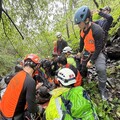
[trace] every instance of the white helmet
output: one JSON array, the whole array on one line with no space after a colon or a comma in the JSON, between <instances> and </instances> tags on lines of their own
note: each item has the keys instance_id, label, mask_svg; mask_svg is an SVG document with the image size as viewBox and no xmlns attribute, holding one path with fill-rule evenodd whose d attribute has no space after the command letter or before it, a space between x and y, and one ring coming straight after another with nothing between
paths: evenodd
<instances>
[{"instance_id":1,"label":"white helmet","mask_svg":"<svg viewBox=\"0 0 120 120\"><path fill-rule=\"evenodd\" d=\"M68 86L73 84L76 83L75 74L71 69L67 68L64 68L60 70L57 75L57 80L60 81L61 84L65 86Z\"/></svg>"},{"instance_id":2,"label":"white helmet","mask_svg":"<svg viewBox=\"0 0 120 120\"><path fill-rule=\"evenodd\" d=\"M57 32L56 34L56 38L57 36L58 38L62 36L61 32Z\"/></svg>"},{"instance_id":3,"label":"white helmet","mask_svg":"<svg viewBox=\"0 0 120 120\"><path fill-rule=\"evenodd\" d=\"M68 52L72 53L72 48L68 46L63 49L63 53L68 53Z\"/></svg>"}]
</instances>

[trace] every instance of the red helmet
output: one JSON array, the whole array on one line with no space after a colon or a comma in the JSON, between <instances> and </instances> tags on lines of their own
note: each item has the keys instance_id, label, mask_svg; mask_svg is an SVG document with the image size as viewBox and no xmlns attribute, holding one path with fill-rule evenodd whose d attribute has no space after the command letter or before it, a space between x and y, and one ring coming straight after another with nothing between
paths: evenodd
<instances>
[{"instance_id":1,"label":"red helmet","mask_svg":"<svg viewBox=\"0 0 120 120\"><path fill-rule=\"evenodd\" d=\"M26 61L28 59L32 60L33 62L37 64L40 63L40 58L35 54L29 54L25 57L24 61Z\"/></svg>"}]
</instances>

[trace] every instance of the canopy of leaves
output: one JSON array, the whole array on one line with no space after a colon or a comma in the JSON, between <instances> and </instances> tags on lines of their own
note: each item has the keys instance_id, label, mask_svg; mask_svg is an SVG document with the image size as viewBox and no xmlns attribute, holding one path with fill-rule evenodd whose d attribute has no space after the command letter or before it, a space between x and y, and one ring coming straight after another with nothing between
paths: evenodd
<instances>
[{"instance_id":1,"label":"canopy of leaves","mask_svg":"<svg viewBox=\"0 0 120 120\"><path fill-rule=\"evenodd\" d=\"M58 31L62 32L63 37L73 49L75 52L79 47L79 30L78 26L75 26L73 20L75 11L80 7L80 6L85 5L89 6L92 11L94 12L93 16L93 20L97 20L101 17L93 11L99 10L98 9L107 5L110 5L112 11L111 13L114 19L113 26L109 32L111 37L115 34L117 30L120 26L120 22L117 21L118 18L120 14L120 1L118 0L96 0L97 4L98 2L98 7L93 1L95 0L39 0L4 0L2 4L2 7L4 10L10 17L17 27L21 34L19 34L19 33L11 21L2 10L2 16L0 24L1 29L0 30L0 75L4 75L11 71L14 66L18 58L23 59L25 55L30 53L34 53L39 54L40 58L44 58L51 55L53 48L53 41L56 40L55 33ZM118 117L114 117L114 115L112 112L115 110L118 114L120 110L120 106L115 109L116 105L115 107L112 103L103 103L103 102L99 100L100 95L96 96L97 88L96 86L94 90L93 87L97 84L95 83L91 83L88 89L87 86L83 86L87 89L93 90L93 96L92 94L93 100L98 105L97 110L101 119L102 120L112 120ZM116 102L120 104L120 102L116 97L113 102ZM94 99L97 97L99 99Z\"/></svg>"}]
</instances>

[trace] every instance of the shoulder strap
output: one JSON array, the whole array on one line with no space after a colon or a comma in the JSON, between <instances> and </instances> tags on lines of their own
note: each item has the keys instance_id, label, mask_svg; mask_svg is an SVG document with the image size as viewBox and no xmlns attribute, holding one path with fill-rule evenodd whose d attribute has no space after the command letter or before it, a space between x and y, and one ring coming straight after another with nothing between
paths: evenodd
<instances>
[{"instance_id":1,"label":"shoulder strap","mask_svg":"<svg viewBox=\"0 0 120 120\"><path fill-rule=\"evenodd\" d=\"M72 102L71 104L70 100L65 99L62 95L61 98L61 99L64 105L66 110L63 111L63 115L62 120L66 119L65 118L65 115L68 114L70 115L73 120L83 120L81 118L77 118L73 117L71 112ZM69 94L69 93L68 92L68 94Z\"/></svg>"},{"instance_id":2,"label":"shoulder strap","mask_svg":"<svg viewBox=\"0 0 120 120\"><path fill-rule=\"evenodd\" d=\"M72 105L71 101L67 99L67 98L69 95L72 88L71 87L67 94L65 99L65 96L64 98L61 94L61 99L65 107L65 110L63 112L63 116L62 120L64 120L66 114L69 114L73 120L83 120L80 118L76 118L72 116L71 109Z\"/></svg>"}]
</instances>

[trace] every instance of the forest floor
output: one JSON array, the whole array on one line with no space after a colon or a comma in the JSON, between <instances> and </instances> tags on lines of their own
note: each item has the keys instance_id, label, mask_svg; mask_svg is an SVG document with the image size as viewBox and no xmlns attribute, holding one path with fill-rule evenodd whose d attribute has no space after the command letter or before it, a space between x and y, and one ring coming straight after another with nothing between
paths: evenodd
<instances>
[{"instance_id":1,"label":"forest floor","mask_svg":"<svg viewBox=\"0 0 120 120\"><path fill-rule=\"evenodd\" d=\"M84 85L83 87L87 89L87 90L90 94L91 98L96 105L96 109L99 117L100 119L101 120L120 120L120 60L110 60L110 58L107 62L107 81L106 86L107 84L107 89L109 96L108 100L107 101L103 101L100 96L98 88L98 83L97 72L96 74L94 66L91 70L88 71L90 72L89 75L88 79L85 81L87 81Z\"/></svg>"}]
</instances>

